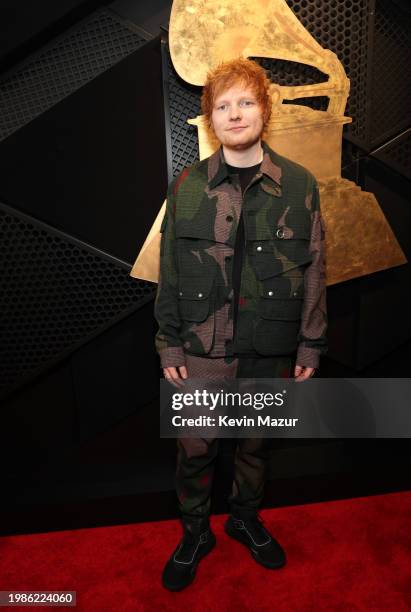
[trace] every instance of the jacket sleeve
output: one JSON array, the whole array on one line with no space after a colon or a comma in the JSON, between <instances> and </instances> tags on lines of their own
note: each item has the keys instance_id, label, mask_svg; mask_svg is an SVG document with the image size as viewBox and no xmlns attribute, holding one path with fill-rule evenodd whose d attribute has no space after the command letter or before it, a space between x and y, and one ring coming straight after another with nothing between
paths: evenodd
<instances>
[{"instance_id":1,"label":"jacket sleeve","mask_svg":"<svg viewBox=\"0 0 411 612\"><path fill-rule=\"evenodd\" d=\"M317 368L319 364L320 355L327 351L327 341L326 337L327 323L326 290L325 263L325 228L324 221L321 215L319 192L317 183L314 178L310 183L311 187L306 195L306 204L311 208L311 233L309 250L312 257L312 262L306 269L304 275L304 298L301 324L298 339L298 345L296 363L298 365Z\"/></svg>"},{"instance_id":2,"label":"jacket sleeve","mask_svg":"<svg viewBox=\"0 0 411 612\"><path fill-rule=\"evenodd\" d=\"M154 315L159 326L155 339L155 346L160 358L162 368L171 367L178 367L186 364L182 345L179 335L180 322L178 306L178 266L176 252L175 225L175 197L173 193L174 180L170 185L167 195L166 211L161 226L160 262L159 281L154 306Z\"/></svg>"}]
</instances>

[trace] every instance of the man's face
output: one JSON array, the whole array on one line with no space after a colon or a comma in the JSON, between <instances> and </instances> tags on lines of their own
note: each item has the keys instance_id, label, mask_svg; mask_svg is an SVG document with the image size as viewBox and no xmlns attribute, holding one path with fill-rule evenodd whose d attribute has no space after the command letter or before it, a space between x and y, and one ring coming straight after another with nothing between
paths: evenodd
<instances>
[{"instance_id":1,"label":"man's face","mask_svg":"<svg viewBox=\"0 0 411 612\"><path fill-rule=\"evenodd\" d=\"M215 97L211 118L211 122L215 133L219 141L228 148L239 150L244 150L252 146L260 140L263 130L264 123L263 110L252 90L241 85L237 84L219 94Z\"/></svg>"}]
</instances>

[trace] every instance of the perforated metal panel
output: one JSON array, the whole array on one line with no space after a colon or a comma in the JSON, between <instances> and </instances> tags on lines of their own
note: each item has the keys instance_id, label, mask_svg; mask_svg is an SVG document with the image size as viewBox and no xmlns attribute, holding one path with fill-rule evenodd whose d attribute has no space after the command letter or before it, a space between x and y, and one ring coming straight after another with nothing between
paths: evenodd
<instances>
[{"instance_id":1,"label":"perforated metal panel","mask_svg":"<svg viewBox=\"0 0 411 612\"><path fill-rule=\"evenodd\" d=\"M327 76L322 73L313 67L295 62L289 62L282 60L252 57L252 59L261 65L266 71L268 76L271 81L283 86L292 86L318 83L327 81ZM291 101L284 101L284 103L299 104L311 107L316 110L326 110L328 106L328 97L313 97L309 98L296 99Z\"/></svg>"},{"instance_id":2,"label":"perforated metal panel","mask_svg":"<svg viewBox=\"0 0 411 612\"><path fill-rule=\"evenodd\" d=\"M165 41L162 45L163 61L166 123L168 132L169 181L187 166L199 159L197 128L188 124L187 119L194 118L201 113L200 97L202 88L192 86L184 82L177 74L172 64L167 44Z\"/></svg>"},{"instance_id":3,"label":"perforated metal panel","mask_svg":"<svg viewBox=\"0 0 411 612\"><path fill-rule=\"evenodd\" d=\"M411 180L411 128L405 132L405 133L394 139L377 151L373 156L382 161L398 172Z\"/></svg>"},{"instance_id":4,"label":"perforated metal panel","mask_svg":"<svg viewBox=\"0 0 411 612\"><path fill-rule=\"evenodd\" d=\"M0 82L0 141L107 69L134 51L147 41L149 37L132 24L121 19L111 11L99 11L64 34L34 56L29 57L26 61Z\"/></svg>"},{"instance_id":5,"label":"perforated metal panel","mask_svg":"<svg viewBox=\"0 0 411 612\"><path fill-rule=\"evenodd\" d=\"M351 82L351 89L345 114L353 118L353 123L345 129L362 141L366 135L367 70L367 63L369 24L369 13L373 10L374 0L285 0L305 27L321 46L334 52L342 63Z\"/></svg>"},{"instance_id":6,"label":"perforated metal panel","mask_svg":"<svg viewBox=\"0 0 411 612\"><path fill-rule=\"evenodd\" d=\"M372 76L371 83L370 101L372 105L369 115L370 125L370 147L373 148L411 125L411 14L394 5L388 0L377 0L375 13L373 55L373 60L370 67Z\"/></svg>"},{"instance_id":7,"label":"perforated metal panel","mask_svg":"<svg viewBox=\"0 0 411 612\"><path fill-rule=\"evenodd\" d=\"M0 203L0 308L3 324L0 328L0 396L4 395L18 385L34 376L115 322L135 310L154 297L156 285L129 277L130 266L116 259Z\"/></svg>"}]
</instances>

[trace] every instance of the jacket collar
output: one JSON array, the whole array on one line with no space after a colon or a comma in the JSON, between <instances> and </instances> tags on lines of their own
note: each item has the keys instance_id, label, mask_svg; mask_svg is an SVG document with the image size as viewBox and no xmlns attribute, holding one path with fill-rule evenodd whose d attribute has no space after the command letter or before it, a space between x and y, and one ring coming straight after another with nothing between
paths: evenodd
<instances>
[{"instance_id":1,"label":"jacket collar","mask_svg":"<svg viewBox=\"0 0 411 612\"><path fill-rule=\"evenodd\" d=\"M221 146L209 157L208 166L208 184L210 189L214 188L223 181L227 179L229 175L223 153L223 147ZM273 157L277 154L262 140L263 158L260 168L260 172L271 179L275 183L280 186L281 185L282 167L273 162Z\"/></svg>"}]
</instances>

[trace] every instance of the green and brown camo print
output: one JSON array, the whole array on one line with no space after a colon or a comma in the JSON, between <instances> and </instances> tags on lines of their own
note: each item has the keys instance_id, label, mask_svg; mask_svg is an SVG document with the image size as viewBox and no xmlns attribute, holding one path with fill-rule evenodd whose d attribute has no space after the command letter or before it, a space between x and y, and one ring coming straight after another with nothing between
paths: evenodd
<instances>
[{"instance_id":1,"label":"green and brown camo print","mask_svg":"<svg viewBox=\"0 0 411 612\"><path fill-rule=\"evenodd\" d=\"M166 212L161 226L160 273L154 313L159 326L155 341L162 367L185 365L185 354L207 357L225 357L252 351L264 356L289 355L296 353L296 364L309 367L318 367L320 354L326 351L326 330L327 326L324 251L324 224L321 216L318 186L313 175L300 165L276 153L263 141L264 156L260 168L242 195L238 180L228 174L221 147L213 155L187 168L174 179L168 188ZM245 238L245 250L241 281L236 334L233 339L233 297L232 272L235 239L241 210L243 215Z\"/></svg>"}]
</instances>

